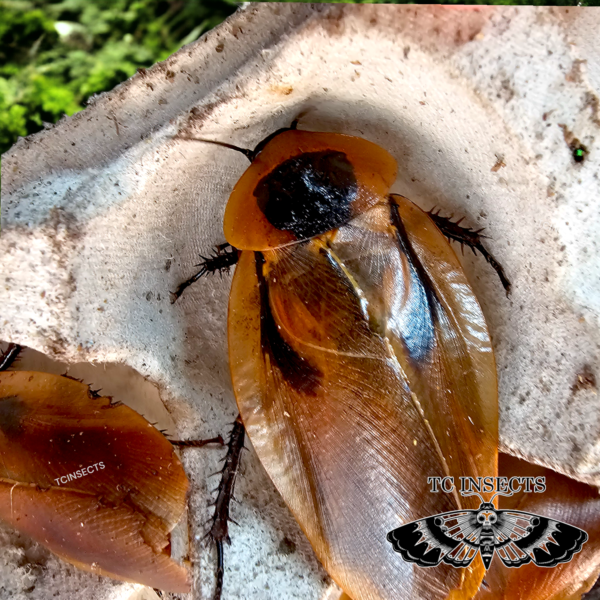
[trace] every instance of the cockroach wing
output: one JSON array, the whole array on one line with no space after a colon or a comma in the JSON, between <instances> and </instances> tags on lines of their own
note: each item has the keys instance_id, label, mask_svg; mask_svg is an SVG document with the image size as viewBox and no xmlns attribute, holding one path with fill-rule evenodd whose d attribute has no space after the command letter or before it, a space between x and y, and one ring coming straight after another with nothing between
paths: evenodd
<instances>
[{"instance_id":1,"label":"cockroach wing","mask_svg":"<svg viewBox=\"0 0 600 600\"><path fill-rule=\"evenodd\" d=\"M188 483L180 462L167 439L141 416L127 406L112 404L109 398L92 397L86 385L70 378L43 373L22 371L0 373L0 518L44 545L64 559L88 571L167 590L189 592L186 570L168 557L169 533L183 514Z\"/></svg>"},{"instance_id":2,"label":"cockroach wing","mask_svg":"<svg viewBox=\"0 0 600 600\"><path fill-rule=\"evenodd\" d=\"M370 320L376 323L382 336L389 340L414 399L433 431L448 471L458 486L458 477L476 473L482 476L494 476L497 472L498 412L496 367L490 339L483 314L456 256L446 239L426 213L405 197L392 195L391 205L380 205L354 221L352 227L340 229L332 248L347 269L352 272L368 303ZM477 509L477 501L474 496L472 506Z\"/></svg>"},{"instance_id":3,"label":"cockroach wing","mask_svg":"<svg viewBox=\"0 0 600 600\"><path fill-rule=\"evenodd\" d=\"M385 538L390 530L428 515L477 506L472 498L459 499L457 494L430 493L429 477L496 475L497 405L493 356L481 312L451 249L442 237L434 250L446 258L445 276L458 283L445 285L449 295L462 295L453 303L439 289L437 278L425 279L416 291L414 278L423 272L406 258L389 203L383 202L339 230L301 243L261 253L243 252L234 277L229 308L229 349L233 386L247 432L265 468L308 537L328 572L353 600L441 598L470 598L483 578L483 565L477 560L461 571L445 565L423 570L402 560ZM421 291L428 298L438 298L435 319L417 296ZM455 313L456 304L467 305L476 322L466 320L466 311ZM461 398L454 387L457 376L459 393L469 392L469 398ZM434 376L432 384L422 380L425 376Z\"/></svg>"}]
</instances>

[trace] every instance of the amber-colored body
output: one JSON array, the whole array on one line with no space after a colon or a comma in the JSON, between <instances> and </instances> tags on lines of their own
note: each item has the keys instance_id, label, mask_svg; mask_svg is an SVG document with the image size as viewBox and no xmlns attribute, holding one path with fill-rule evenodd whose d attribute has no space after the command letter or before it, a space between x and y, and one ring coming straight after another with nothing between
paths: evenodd
<instances>
[{"instance_id":1,"label":"amber-colored body","mask_svg":"<svg viewBox=\"0 0 600 600\"><path fill-rule=\"evenodd\" d=\"M268 250L298 241L297 237L289 231L283 231L274 227L261 212L253 198L257 185L263 177L290 158L298 155L327 151L333 148L347 157L354 171L357 182L357 193L352 205L352 214L357 215L381 201L396 178L397 167L395 161L385 150L374 144L363 139L337 134L316 133L293 130L282 133L272 140L258 155L236 185L230 197L224 219L224 231L227 241L233 246L241 250Z\"/></svg>"},{"instance_id":2,"label":"amber-colored body","mask_svg":"<svg viewBox=\"0 0 600 600\"><path fill-rule=\"evenodd\" d=\"M67 377L27 371L0 372L0 518L47 547L62 558L87 571L177 592L187 592L190 588L186 570L170 559L169 534L184 512L188 482L181 464L168 440L141 416L126 406L111 404L109 398L94 397L85 384Z\"/></svg>"},{"instance_id":3,"label":"amber-colored body","mask_svg":"<svg viewBox=\"0 0 600 600\"><path fill-rule=\"evenodd\" d=\"M270 140L234 189L225 217L226 240L242 251L233 281L229 309L229 348L232 379L240 413L257 454L333 579L355 600L471 598L479 587L485 569L479 561L463 571L445 565L425 570L403 562L386 540L387 531L420 517L462 507L476 508L474 499L429 492L428 476L493 476L497 474L498 418L495 361L484 317L453 250L429 217L406 198L387 194L395 176L395 162L384 150L364 140L339 135L289 131ZM267 183L286 201L303 203L303 195L287 191L285 182L269 175L283 160L294 167L280 170L297 178L300 186L313 177L307 191L317 189L324 199L341 196L339 181L350 181L349 210L339 210L339 224L331 229L289 219L296 231L279 231L264 216L254 189ZM317 147L330 149L329 176L303 176L304 159L290 159ZM303 236L296 232L317 231L317 235ZM310 208L299 207L297 215L305 215Z\"/></svg>"}]
</instances>

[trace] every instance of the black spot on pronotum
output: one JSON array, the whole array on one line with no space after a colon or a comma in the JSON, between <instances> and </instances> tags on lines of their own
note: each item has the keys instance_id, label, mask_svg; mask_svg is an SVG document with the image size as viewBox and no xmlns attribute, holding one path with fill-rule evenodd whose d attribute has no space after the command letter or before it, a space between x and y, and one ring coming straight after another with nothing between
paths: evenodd
<instances>
[{"instance_id":1,"label":"black spot on pronotum","mask_svg":"<svg viewBox=\"0 0 600 600\"><path fill-rule=\"evenodd\" d=\"M27 413L27 407L24 401L17 395L0 398L0 431L9 438L18 436L22 430L22 419Z\"/></svg>"},{"instance_id":2,"label":"black spot on pronotum","mask_svg":"<svg viewBox=\"0 0 600 600\"><path fill-rule=\"evenodd\" d=\"M351 205L357 194L357 183L353 168L346 155L337 151L316 152L304 153L286 160L259 181L254 192L260 209L271 224L279 230L290 231L299 239L304 239L321 234L348 222L352 216Z\"/></svg>"}]
</instances>

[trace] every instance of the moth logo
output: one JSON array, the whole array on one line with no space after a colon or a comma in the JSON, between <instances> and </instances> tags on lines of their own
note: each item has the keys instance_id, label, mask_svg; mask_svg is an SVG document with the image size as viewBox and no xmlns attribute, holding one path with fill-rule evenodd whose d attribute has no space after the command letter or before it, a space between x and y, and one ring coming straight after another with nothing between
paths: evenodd
<instances>
[{"instance_id":1,"label":"moth logo","mask_svg":"<svg viewBox=\"0 0 600 600\"><path fill-rule=\"evenodd\" d=\"M485 567L489 568L495 552L507 567L518 567L531 562L542 567L551 567L570 561L588 539L587 532L568 524L538 515L516 510L497 510L492 502L497 495L511 496L512 492L497 492L487 503L478 492L461 490L462 496L477 495L482 500L478 510L466 509L435 515L409 523L389 532L387 539L406 562L412 562L422 567L438 566L442 561L456 568L467 568L479 552Z\"/></svg>"}]
</instances>

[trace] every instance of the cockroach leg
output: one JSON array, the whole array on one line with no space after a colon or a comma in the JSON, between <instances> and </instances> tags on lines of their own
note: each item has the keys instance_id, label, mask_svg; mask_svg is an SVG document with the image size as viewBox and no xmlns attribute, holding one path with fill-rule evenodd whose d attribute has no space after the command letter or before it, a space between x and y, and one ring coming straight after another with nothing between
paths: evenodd
<instances>
[{"instance_id":1,"label":"cockroach leg","mask_svg":"<svg viewBox=\"0 0 600 600\"><path fill-rule=\"evenodd\" d=\"M234 247L227 243L216 246L212 256L207 257L201 256L202 262L197 265L201 269L193 276L179 285L176 291L172 293L172 297L171 302L174 303L182 294L186 288L205 275L217 272L221 274L224 272L229 272L230 267L235 265L239 259L239 251Z\"/></svg>"},{"instance_id":2,"label":"cockroach leg","mask_svg":"<svg viewBox=\"0 0 600 600\"><path fill-rule=\"evenodd\" d=\"M241 453L244 446L245 431L240 414L234 423L230 438L223 468L221 472L221 480L219 485L212 525L208 535L215 543L217 550L217 558L216 583L213 600L221 600L224 574L223 557L223 542L230 544L228 529L230 519L230 503L233 496L235 482L240 465Z\"/></svg>"},{"instance_id":3,"label":"cockroach leg","mask_svg":"<svg viewBox=\"0 0 600 600\"><path fill-rule=\"evenodd\" d=\"M203 440L169 440L171 444L181 447L202 447L209 444L217 444L222 446L226 444L225 443L222 436L218 435L217 437L209 439Z\"/></svg>"},{"instance_id":4,"label":"cockroach leg","mask_svg":"<svg viewBox=\"0 0 600 600\"><path fill-rule=\"evenodd\" d=\"M6 351L0 356L0 371L4 371L8 369L14 362L18 357L22 349L21 345L10 343Z\"/></svg>"},{"instance_id":5,"label":"cockroach leg","mask_svg":"<svg viewBox=\"0 0 600 600\"><path fill-rule=\"evenodd\" d=\"M213 600L221 600L224 575L224 558L223 543L230 543L228 529L229 521L234 522L230 516L230 503L233 497L235 482L239 469L242 449L244 449L245 429L239 414L234 423L227 446L228 450L224 460L224 465L220 472L221 480L217 488L218 494L214 503L215 509L212 521L212 525L206 537L214 541L217 549L217 559L216 582ZM169 440L172 444L181 447L201 447L212 443L216 444L225 445L224 439L220 436L206 440L190 441Z\"/></svg>"},{"instance_id":6,"label":"cockroach leg","mask_svg":"<svg viewBox=\"0 0 600 600\"><path fill-rule=\"evenodd\" d=\"M482 242L483 237L481 234L482 229L478 230L474 230L460 225L461 219L456 222L451 221L450 218L440 216L439 209L435 213L433 209L427 213L443 234L451 240L458 241L461 245L466 245L472 249L474 253L477 249L489 264L495 269L508 296L511 288L511 284L501 265L485 247Z\"/></svg>"}]
</instances>

